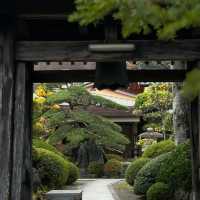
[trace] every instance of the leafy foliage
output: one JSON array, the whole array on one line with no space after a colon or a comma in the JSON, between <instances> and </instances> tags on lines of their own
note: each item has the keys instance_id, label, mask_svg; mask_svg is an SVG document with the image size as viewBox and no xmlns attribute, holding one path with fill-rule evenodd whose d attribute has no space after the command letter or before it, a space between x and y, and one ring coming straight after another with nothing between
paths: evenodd
<instances>
[{"instance_id":1,"label":"leafy foliage","mask_svg":"<svg viewBox=\"0 0 200 200\"><path fill-rule=\"evenodd\" d=\"M76 10L69 17L69 21L73 22L76 21L81 25L87 25L93 23L95 24L100 22L102 20L107 16L112 16L116 20L120 21L122 26L122 35L125 37L135 34L142 34L147 35L152 32L156 33L159 39L166 40L170 40L175 38L177 33L178 33L182 30L190 29L200 27L200 1L198 0L130 0L108 0L104 1L100 0L92 1L94 0L75 0ZM198 68L189 74L185 83L184 92L187 97L192 100L194 97L198 96L200 90L199 81L200 74Z\"/></svg>"},{"instance_id":2,"label":"leafy foliage","mask_svg":"<svg viewBox=\"0 0 200 200\"><path fill-rule=\"evenodd\" d=\"M43 187L47 187L50 189L58 188L67 184L71 184L75 182L78 179L79 175L79 169L72 163L65 159L64 155L56 150L55 149L55 148L48 144L43 144L46 142L35 140L34 139L33 148L33 165L37 170L39 174L39 176L42 182Z\"/></svg>"},{"instance_id":3,"label":"leafy foliage","mask_svg":"<svg viewBox=\"0 0 200 200\"><path fill-rule=\"evenodd\" d=\"M69 165L67 161L63 158L53 152L50 151L45 149L40 148L36 148L34 149L35 153L35 156L33 156L34 160L33 161L34 167L38 170L42 183L42 185L46 186L49 188L57 188L62 186L66 183L69 176Z\"/></svg>"},{"instance_id":4,"label":"leafy foliage","mask_svg":"<svg viewBox=\"0 0 200 200\"><path fill-rule=\"evenodd\" d=\"M104 171L105 175L112 178L116 178L120 177L121 173L122 165L120 161L114 159L110 159L112 160L108 160L105 164L104 167Z\"/></svg>"},{"instance_id":5,"label":"leafy foliage","mask_svg":"<svg viewBox=\"0 0 200 200\"><path fill-rule=\"evenodd\" d=\"M82 25L87 25L93 23L97 23L108 15L112 15L114 19L121 21L122 27L122 33L124 37L126 37L134 33L139 34L148 34L153 31L156 31L158 38L162 39L167 40L171 39L175 37L177 32L181 30L200 26L200 4L199 0L175 0L163 0L165 1L157 0L109 0L105 1L99 0L94 1L92 0L75 0L76 10L69 18L70 21L78 21Z\"/></svg>"},{"instance_id":6,"label":"leafy foliage","mask_svg":"<svg viewBox=\"0 0 200 200\"><path fill-rule=\"evenodd\" d=\"M137 194L146 194L147 190L155 183L161 166L164 160L168 158L170 155L170 153L165 153L167 154L163 154L155 158L150 161L145 165L141 168L141 170L137 173L134 185L134 192Z\"/></svg>"},{"instance_id":7,"label":"leafy foliage","mask_svg":"<svg viewBox=\"0 0 200 200\"><path fill-rule=\"evenodd\" d=\"M142 111L144 115L144 121L145 123L144 127L145 129L149 127L154 128L154 130L159 131L165 131L167 130L165 129L172 130L172 122L171 125L166 117L168 117L168 112L172 107L172 102L173 96L171 90L171 85L169 84L160 84L154 83L147 87L144 92L138 95L137 96L135 100L135 108Z\"/></svg>"},{"instance_id":8,"label":"leafy foliage","mask_svg":"<svg viewBox=\"0 0 200 200\"><path fill-rule=\"evenodd\" d=\"M69 185L73 183L78 179L80 174L79 169L76 165L70 162L68 162L69 168L69 174L66 184Z\"/></svg>"},{"instance_id":9,"label":"leafy foliage","mask_svg":"<svg viewBox=\"0 0 200 200\"><path fill-rule=\"evenodd\" d=\"M153 139L149 139L145 138L147 139L143 138L145 139L140 139L137 141L137 145L142 146L140 147L145 147L153 144L157 142Z\"/></svg>"},{"instance_id":10,"label":"leafy foliage","mask_svg":"<svg viewBox=\"0 0 200 200\"><path fill-rule=\"evenodd\" d=\"M53 146L49 144L45 141L40 139L33 139L33 144L31 145L35 148L40 148L48 150L55 153L56 154L57 154L62 157L64 157L64 155L60 152Z\"/></svg>"},{"instance_id":11,"label":"leafy foliage","mask_svg":"<svg viewBox=\"0 0 200 200\"><path fill-rule=\"evenodd\" d=\"M200 71L199 69L195 69L190 72L188 72L186 78L183 89L182 92L183 90L183 95L186 97L190 100L192 100L199 95L200 89L200 81L199 83L200 75Z\"/></svg>"},{"instance_id":12,"label":"leafy foliage","mask_svg":"<svg viewBox=\"0 0 200 200\"><path fill-rule=\"evenodd\" d=\"M167 184L160 182L158 182L154 184L148 189L147 194L147 200L171 200L172 198L171 192L169 186Z\"/></svg>"},{"instance_id":13,"label":"leafy foliage","mask_svg":"<svg viewBox=\"0 0 200 200\"><path fill-rule=\"evenodd\" d=\"M96 161L94 161L90 163L88 167L88 170L89 174L95 175L96 178L101 178L103 176L104 172L104 164Z\"/></svg>"},{"instance_id":14,"label":"leafy foliage","mask_svg":"<svg viewBox=\"0 0 200 200\"><path fill-rule=\"evenodd\" d=\"M167 140L163 141L160 142L156 143L155 143L146 148L142 156L148 158L154 158L164 153L170 152L171 151L175 149L175 143L171 140Z\"/></svg>"},{"instance_id":15,"label":"leafy foliage","mask_svg":"<svg viewBox=\"0 0 200 200\"><path fill-rule=\"evenodd\" d=\"M191 150L189 141L186 143L178 145L176 149L170 154L170 156L165 159L161 165L157 180L165 183L169 185L171 189L175 191L175 190L182 189L189 192L191 191L192 182L191 179L192 175L191 174L192 171L191 166L191 154L190 150Z\"/></svg>"},{"instance_id":16,"label":"leafy foliage","mask_svg":"<svg viewBox=\"0 0 200 200\"><path fill-rule=\"evenodd\" d=\"M161 84L153 83L155 84L151 84L149 87L145 88L145 91L137 96L135 104L136 108L141 110L145 113L148 113L158 111L160 110L163 111L167 110L171 108L172 100L172 95L170 91L171 89L171 85L169 84Z\"/></svg>"},{"instance_id":17,"label":"leafy foliage","mask_svg":"<svg viewBox=\"0 0 200 200\"><path fill-rule=\"evenodd\" d=\"M126 181L128 184L133 186L134 185L134 181L136 176L139 171L146 163L150 161L150 159L146 158L139 158L135 160L131 163L131 164L127 169L125 173L125 177Z\"/></svg>"}]
</instances>

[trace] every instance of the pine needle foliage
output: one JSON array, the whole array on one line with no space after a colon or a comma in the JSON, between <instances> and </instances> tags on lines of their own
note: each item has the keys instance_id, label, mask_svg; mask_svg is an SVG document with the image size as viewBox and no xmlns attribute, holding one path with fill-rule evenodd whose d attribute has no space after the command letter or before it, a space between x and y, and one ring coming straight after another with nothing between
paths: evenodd
<instances>
[{"instance_id":1,"label":"pine needle foliage","mask_svg":"<svg viewBox=\"0 0 200 200\"><path fill-rule=\"evenodd\" d=\"M85 111L72 111L68 112L65 118L63 118L64 123L60 124L58 129L53 131L52 135L48 139L50 143L54 144L64 139L66 139L70 146L76 148L83 140L91 138L95 140L97 144L102 145L106 147L115 148L121 150L123 150L124 146L129 143L128 139L122 134L119 132L121 132L121 128L117 125L110 121L104 118L97 115L92 114Z\"/></svg>"},{"instance_id":2,"label":"pine needle foliage","mask_svg":"<svg viewBox=\"0 0 200 200\"><path fill-rule=\"evenodd\" d=\"M85 108L90 105L96 105L109 108L128 109L108 100L104 99L100 97L93 96L84 88L80 86L74 86L67 89L59 89L58 91L46 96L45 102L43 104L45 108L42 113L39 117L34 120L37 122L42 122L44 128L48 134L48 143L54 145L65 139L66 147L69 150L76 148L80 145L80 143L87 139L91 139L95 140L96 144L101 145L104 147L114 148L120 150L124 150L125 146L129 141L121 132L121 127L109 120L103 117L85 111ZM69 107L67 105L67 108L60 105L62 102L68 103Z\"/></svg>"},{"instance_id":3,"label":"pine needle foliage","mask_svg":"<svg viewBox=\"0 0 200 200\"><path fill-rule=\"evenodd\" d=\"M57 104L65 102L69 103L72 107L77 106L82 106L97 105L103 107L113 108L127 110L127 107L123 106L122 106L111 101L103 98L99 96L95 96L90 94L83 86L73 86L71 87L66 89L60 90L53 95L48 96L46 101L48 105L49 104Z\"/></svg>"}]
</instances>

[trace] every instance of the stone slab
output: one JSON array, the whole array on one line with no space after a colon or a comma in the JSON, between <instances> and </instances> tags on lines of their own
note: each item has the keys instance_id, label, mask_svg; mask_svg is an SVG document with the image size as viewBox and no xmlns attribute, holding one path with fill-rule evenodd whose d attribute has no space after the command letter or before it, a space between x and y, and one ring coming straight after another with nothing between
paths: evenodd
<instances>
[{"instance_id":1,"label":"stone slab","mask_svg":"<svg viewBox=\"0 0 200 200\"><path fill-rule=\"evenodd\" d=\"M80 190L53 190L47 193L46 194L47 200L82 200L82 191Z\"/></svg>"}]
</instances>

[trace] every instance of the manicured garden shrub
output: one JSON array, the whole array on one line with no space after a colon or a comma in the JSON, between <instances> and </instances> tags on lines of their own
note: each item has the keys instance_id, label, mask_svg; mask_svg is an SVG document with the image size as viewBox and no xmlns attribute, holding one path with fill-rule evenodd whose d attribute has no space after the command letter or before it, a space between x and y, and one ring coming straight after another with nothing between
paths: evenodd
<instances>
[{"instance_id":1,"label":"manicured garden shrub","mask_svg":"<svg viewBox=\"0 0 200 200\"><path fill-rule=\"evenodd\" d=\"M60 152L53 146L43 140L39 139L33 139L33 147L38 148L42 148L48 150L57 154L63 157L65 156Z\"/></svg>"},{"instance_id":2,"label":"manicured garden shrub","mask_svg":"<svg viewBox=\"0 0 200 200\"><path fill-rule=\"evenodd\" d=\"M121 173L121 175L124 179L125 175L125 174L128 168L131 164L131 162L127 162L129 161L125 162L121 162L122 166Z\"/></svg>"},{"instance_id":3,"label":"manicured garden shrub","mask_svg":"<svg viewBox=\"0 0 200 200\"><path fill-rule=\"evenodd\" d=\"M139 171L146 163L150 161L150 159L146 158L139 158L135 160L130 164L125 173L125 177L126 181L128 184L133 186L134 185L134 181L136 176Z\"/></svg>"},{"instance_id":4,"label":"manicured garden shrub","mask_svg":"<svg viewBox=\"0 0 200 200\"><path fill-rule=\"evenodd\" d=\"M69 174L66 184L69 185L75 182L79 177L80 171L79 173L79 168L74 164L70 162L68 162L69 166Z\"/></svg>"},{"instance_id":5,"label":"manicured garden shrub","mask_svg":"<svg viewBox=\"0 0 200 200\"><path fill-rule=\"evenodd\" d=\"M106 154L107 161L108 160L115 159L119 161L124 161L124 158L122 156L115 154Z\"/></svg>"},{"instance_id":6,"label":"manicured garden shrub","mask_svg":"<svg viewBox=\"0 0 200 200\"><path fill-rule=\"evenodd\" d=\"M150 186L156 182L156 179L160 169L162 162L169 157L171 153L168 153L161 155L153 159L144 165L137 174L135 179L134 186L134 190L136 194L145 194L150 187Z\"/></svg>"},{"instance_id":7,"label":"manicured garden shrub","mask_svg":"<svg viewBox=\"0 0 200 200\"><path fill-rule=\"evenodd\" d=\"M175 143L171 140L165 140L157 143L155 143L150 146L146 148L142 156L145 157L150 158L154 158L164 153L170 152L171 151L175 149Z\"/></svg>"},{"instance_id":8,"label":"manicured garden shrub","mask_svg":"<svg viewBox=\"0 0 200 200\"><path fill-rule=\"evenodd\" d=\"M164 183L160 182L158 182L154 184L148 189L146 196L146 199L149 200L171 200L172 198L171 191L168 185Z\"/></svg>"},{"instance_id":9,"label":"manicured garden shrub","mask_svg":"<svg viewBox=\"0 0 200 200\"><path fill-rule=\"evenodd\" d=\"M93 161L95 162L90 162L89 167L88 165L88 170L89 174L93 175L96 177L94 178L99 178L103 176L104 172L104 164L100 163L101 162Z\"/></svg>"},{"instance_id":10,"label":"manicured garden shrub","mask_svg":"<svg viewBox=\"0 0 200 200\"><path fill-rule=\"evenodd\" d=\"M42 185L52 189L53 188L58 188L62 186L67 182L69 175L69 169L70 167L68 161L67 161L63 158L55 153L45 149L39 148L35 148L36 154L34 162L35 167L38 171L40 179L41 179Z\"/></svg>"},{"instance_id":11,"label":"manicured garden shrub","mask_svg":"<svg viewBox=\"0 0 200 200\"><path fill-rule=\"evenodd\" d=\"M114 178L120 177L121 173L122 165L120 161L113 159L109 160L108 160L104 166L104 172L107 177Z\"/></svg>"},{"instance_id":12,"label":"manicured garden shrub","mask_svg":"<svg viewBox=\"0 0 200 200\"><path fill-rule=\"evenodd\" d=\"M192 182L191 177L192 177L191 172L192 172L191 165L191 159L190 144L188 141L187 143L178 145L174 151L170 154L170 156L165 159L161 165L157 180L163 182L167 184L174 190L182 189L183 190L189 192L191 191Z\"/></svg>"}]
</instances>

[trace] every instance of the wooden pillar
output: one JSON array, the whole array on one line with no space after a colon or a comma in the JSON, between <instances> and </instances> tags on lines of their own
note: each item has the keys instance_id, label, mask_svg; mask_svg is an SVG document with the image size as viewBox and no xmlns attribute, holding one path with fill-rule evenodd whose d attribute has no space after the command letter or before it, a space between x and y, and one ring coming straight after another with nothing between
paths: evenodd
<instances>
[{"instance_id":1,"label":"wooden pillar","mask_svg":"<svg viewBox=\"0 0 200 200\"><path fill-rule=\"evenodd\" d=\"M32 68L29 64L23 63L19 63L16 65L15 82L15 98L14 107L15 105L14 114L14 121L13 144L13 149L12 172L12 177L11 200L27 200L31 199L32 193L32 161L31 157L32 137L31 132L32 120L32 79L31 81Z\"/></svg>"},{"instance_id":2,"label":"wooden pillar","mask_svg":"<svg viewBox=\"0 0 200 200\"><path fill-rule=\"evenodd\" d=\"M11 171L12 165L12 156L11 151L12 153L13 133L13 117L14 103L13 105L14 97L14 79L15 79L14 75L15 71L14 64L14 41L13 37L12 30L0 30L0 166L1 164L0 171L0 199L5 200L11 199L10 198L11 185L12 169Z\"/></svg>"},{"instance_id":3,"label":"wooden pillar","mask_svg":"<svg viewBox=\"0 0 200 200\"><path fill-rule=\"evenodd\" d=\"M200 189L199 170L199 98L197 97L191 104L191 135L192 153L192 174L193 196L193 200L199 200L200 198Z\"/></svg>"},{"instance_id":4,"label":"wooden pillar","mask_svg":"<svg viewBox=\"0 0 200 200\"><path fill-rule=\"evenodd\" d=\"M30 66L24 63L15 64L15 57L14 46L15 46L13 33L14 33L13 29L6 27L6 30L0 30L0 200L30 200L32 194L31 179L32 175L31 173L32 169L31 154L31 115L32 89Z\"/></svg>"},{"instance_id":5,"label":"wooden pillar","mask_svg":"<svg viewBox=\"0 0 200 200\"><path fill-rule=\"evenodd\" d=\"M192 200L199 200L200 198L200 173L199 169L200 165L200 101L199 103L200 98L198 97L191 102L191 122L190 133L192 149L192 198L193 196ZM194 63L190 63L192 68L192 66L197 67L198 65L198 63L196 62Z\"/></svg>"}]
</instances>

